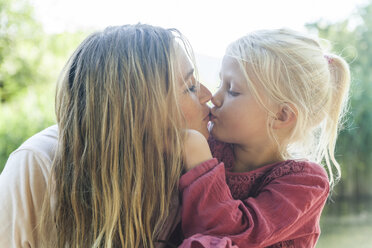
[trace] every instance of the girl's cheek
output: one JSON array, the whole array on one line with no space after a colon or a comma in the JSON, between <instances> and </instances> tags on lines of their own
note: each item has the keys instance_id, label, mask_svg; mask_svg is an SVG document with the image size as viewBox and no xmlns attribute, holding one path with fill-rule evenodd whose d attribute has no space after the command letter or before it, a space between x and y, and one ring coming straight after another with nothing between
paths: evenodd
<instances>
[{"instance_id":1,"label":"girl's cheek","mask_svg":"<svg viewBox=\"0 0 372 248\"><path fill-rule=\"evenodd\" d=\"M221 108L222 111L220 112L222 112L226 115L227 115L232 112L232 109L233 105L230 105L232 104L228 101L227 101L225 102L224 103L224 104Z\"/></svg>"}]
</instances>

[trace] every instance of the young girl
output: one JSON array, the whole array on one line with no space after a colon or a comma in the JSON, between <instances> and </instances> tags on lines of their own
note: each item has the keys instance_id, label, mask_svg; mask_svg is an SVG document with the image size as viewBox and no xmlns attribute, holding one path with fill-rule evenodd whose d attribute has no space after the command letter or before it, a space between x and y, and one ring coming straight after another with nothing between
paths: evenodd
<instances>
[{"instance_id":1,"label":"young girl","mask_svg":"<svg viewBox=\"0 0 372 248\"><path fill-rule=\"evenodd\" d=\"M224 57L220 74L221 80L221 87L211 100L215 106L211 112L211 122L210 131L214 138L209 141L214 159L207 155L202 155L205 162L193 168L193 165L188 166L189 171L181 177L180 187L183 197L182 226L186 239L182 247L229 247L233 245L240 247L314 247L320 234L319 219L331 187L340 176L340 167L335 158L334 152L337 135L341 118L345 112L350 81L348 64L341 58L333 54L325 53L317 41L304 35L288 30L264 30L249 34L232 43L228 48ZM200 146L198 142L188 141L193 147L193 155L197 157ZM217 159L223 162L218 164Z\"/></svg>"}]
</instances>

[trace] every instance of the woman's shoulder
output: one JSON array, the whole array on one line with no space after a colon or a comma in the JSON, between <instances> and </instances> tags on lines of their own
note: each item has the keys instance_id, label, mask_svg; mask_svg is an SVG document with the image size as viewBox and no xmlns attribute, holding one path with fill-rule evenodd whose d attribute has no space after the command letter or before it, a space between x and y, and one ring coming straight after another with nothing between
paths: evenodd
<instances>
[{"instance_id":1,"label":"woman's shoulder","mask_svg":"<svg viewBox=\"0 0 372 248\"><path fill-rule=\"evenodd\" d=\"M10 170L15 171L23 170L32 171L36 169L35 167L40 168L45 177L49 173L55 154L58 142L58 129L57 125L55 125L45 129L34 135L28 139L17 149L11 153L5 166L4 171Z\"/></svg>"},{"instance_id":2,"label":"woman's shoulder","mask_svg":"<svg viewBox=\"0 0 372 248\"><path fill-rule=\"evenodd\" d=\"M58 143L58 127L57 125L53 125L37 133L28 139L17 149L11 154L11 156L22 151L29 151L49 159L52 161L54 157L56 148Z\"/></svg>"},{"instance_id":3,"label":"woman's shoulder","mask_svg":"<svg viewBox=\"0 0 372 248\"><path fill-rule=\"evenodd\" d=\"M0 214L0 221L3 225L0 228L0 233L5 237L0 239L0 247L19 247L23 244L27 243L32 247L37 247L38 238L35 235L34 231L35 226L33 221L39 216L46 190L47 183L54 154L54 150L58 142L58 133L57 126L52 126L36 134L30 138L11 154L0 176L0 208L4 210ZM9 216L16 216L16 218L9 218Z\"/></svg>"}]
</instances>

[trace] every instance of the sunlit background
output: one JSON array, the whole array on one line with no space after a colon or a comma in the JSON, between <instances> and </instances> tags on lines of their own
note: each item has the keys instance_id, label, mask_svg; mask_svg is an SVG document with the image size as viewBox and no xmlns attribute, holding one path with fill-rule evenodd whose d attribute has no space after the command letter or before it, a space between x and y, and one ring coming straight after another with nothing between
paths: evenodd
<instances>
[{"instance_id":1,"label":"sunlit background","mask_svg":"<svg viewBox=\"0 0 372 248\"><path fill-rule=\"evenodd\" d=\"M355 13L356 7L365 4L365 0L311 0L306 1L286 0L261 0L251 1L243 0L221 1L202 0L178 1L171 0L151 1L137 0L127 1L107 0L103 2L99 0L67 0L63 1L57 0L32 0L37 18L42 24L46 33L74 32L80 30L92 30L101 29L110 25L121 25L127 23L146 23L159 26L179 29L188 38L194 49L198 60L201 77L213 92L218 80L219 61L223 56L226 47L229 43L252 30L267 28L280 28L285 27L300 30L306 30L304 24L320 21L325 22L337 22Z\"/></svg>"},{"instance_id":2,"label":"sunlit background","mask_svg":"<svg viewBox=\"0 0 372 248\"><path fill-rule=\"evenodd\" d=\"M188 37L196 52L207 55L217 57L222 56L227 44L246 33L255 29L288 27L304 31L304 24L321 20L333 22L342 20L354 13L357 6L366 2L365 0L313 0L309 1L293 0L258 0L254 1L240 0L223 1L197 0L180 1L176 0L147 1L141 0L123 1L107 0L103 1L99 0L32 0L35 10L37 19L42 22L44 30L48 33L103 28L109 25L118 25L141 22L166 27L176 27Z\"/></svg>"},{"instance_id":3,"label":"sunlit background","mask_svg":"<svg viewBox=\"0 0 372 248\"><path fill-rule=\"evenodd\" d=\"M341 54L350 64L352 72L352 92L349 119L345 129L340 136L337 147L337 157L342 165L342 179L335 189L331 201L327 204L321 220L322 232L317 247L372 247L372 187L369 183L372 179L372 74L372 1L364 0L311 0L306 1L294 0L263 0L249 1L245 0L215 1L203 0L175 1L152 1L134 0L130 1L96 0L0 0L0 172L3 167L9 154L31 135L55 123L54 108L54 92L55 82L63 65L76 47L90 32L112 25L143 23L179 29L189 40L195 51L201 80L213 91L218 84L218 74L220 61L228 44L240 36L257 29L286 27L309 33L330 40L335 53Z\"/></svg>"}]
</instances>

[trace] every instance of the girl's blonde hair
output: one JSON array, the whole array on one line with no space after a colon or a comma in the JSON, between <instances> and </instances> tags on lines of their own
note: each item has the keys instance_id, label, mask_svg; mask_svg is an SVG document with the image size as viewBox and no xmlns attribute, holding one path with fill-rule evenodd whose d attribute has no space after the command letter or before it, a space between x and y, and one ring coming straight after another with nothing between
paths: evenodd
<instances>
[{"instance_id":1,"label":"girl's blonde hair","mask_svg":"<svg viewBox=\"0 0 372 248\"><path fill-rule=\"evenodd\" d=\"M72 55L61 74L56 93L56 112L59 131L59 141L53 165L48 194L44 203L40 231L46 247L153 247L158 239L170 210L171 199L178 193L178 183L182 167L182 154L181 147L185 135L180 130L182 118L177 99L175 68L177 64L175 39L184 39L178 31L139 24L107 28L86 38ZM56 230L56 235L48 235L49 230Z\"/></svg>"},{"instance_id":2,"label":"girl's blonde hair","mask_svg":"<svg viewBox=\"0 0 372 248\"><path fill-rule=\"evenodd\" d=\"M341 174L340 166L334 155L336 140L342 118L346 112L350 79L349 65L339 56L325 52L317 40L297 32L285 29L277 30L263 30L251 33L235 41L227 48L226 55L237 59L246 76L248 86L258 100L272 117L277 116L268 107L267 102L286 107L296 115L296 123L289 137L280 143L271 126L271 122L274 118L270 118L267 126L269 134L277 143L280 149L280 155L283 159L305 157L320 163L325 161L329 175L331 185L340 178ZM258 92L259 88L268 100L264 100ZM332 163L336 170L336 176L332 169Z\"/></svg>"}]
</instances>

